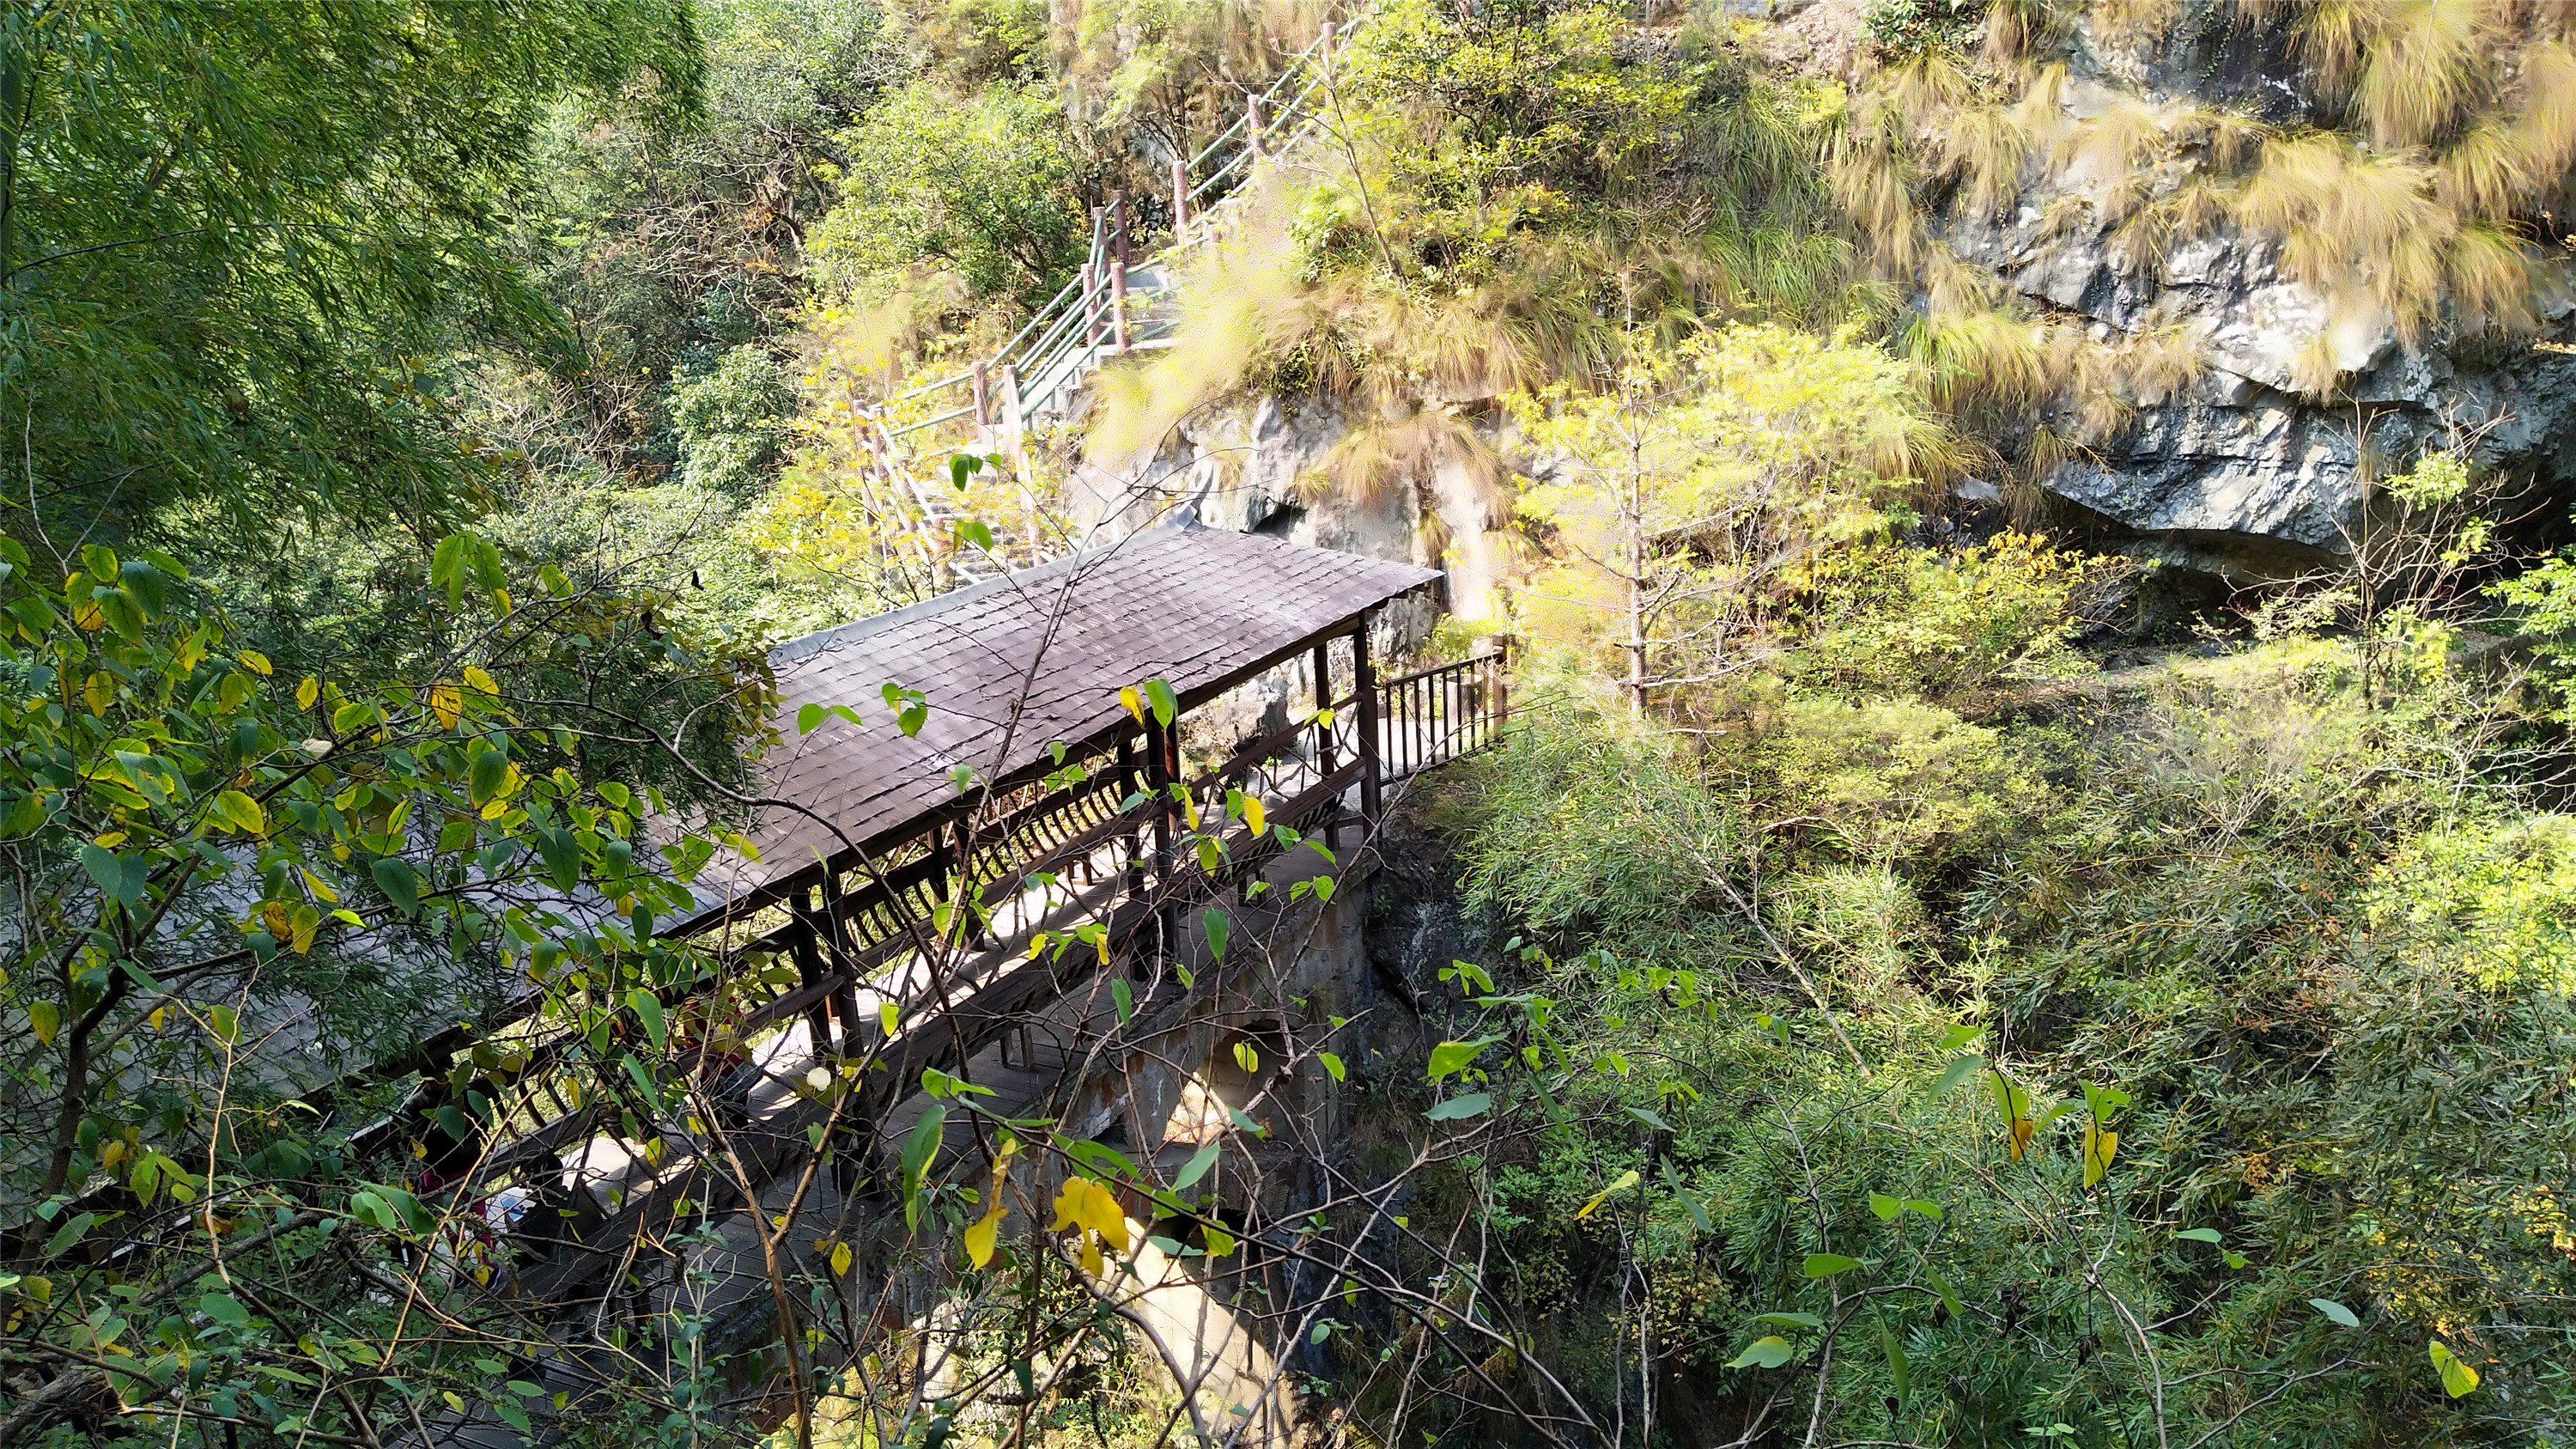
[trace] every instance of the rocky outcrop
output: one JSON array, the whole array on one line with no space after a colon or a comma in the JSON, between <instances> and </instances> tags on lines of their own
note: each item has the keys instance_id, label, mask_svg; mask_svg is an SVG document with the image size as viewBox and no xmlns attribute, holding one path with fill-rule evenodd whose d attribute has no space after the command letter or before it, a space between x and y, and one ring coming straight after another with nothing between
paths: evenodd
<instances>
[{"instance_id":1,"label":"rocky outcrop","mask_svg":"<svg viewBox=\"0 0 2576 1449\"><path fill-rule=\"evenodd\" d=\"M2276 246L2226 230L2178 243L2156 264L2128 267L2100 231L2049 238L2044 219L2049 196L2033 195L2008 222L1952 224L1947 237L1963 259L1984 264L2038 308L2081 318L2101 342L2177 328L2196 356L2196 376L2176 395L2141 405L2126 426L2043 478L2049 491L2130 531L2191 541L2216 555L2218 566L2276 567L2300 551L2340 552L2361 502L2365 454L2402 468L2426 450L2461 438L2490 467L2522 472L2560 494L2576 481L2576 351L2562 342L2570 307L2557 301L2539 338L2459 337L2435 329L2409 347L2385 312L2332 307L2310 287L2281 275ZM2346 380L2331 400L2314 399L2298 387L2302 355L2320 347Z\"/></svg>"},{"instance_id":2,"label":"rocky outcrop","mask_svg":"<svg viewBox=\"0 0 2576 1449\"><path fill-rule=\"evenodd\" d=\"M1185 506L1209 526L1267 534L1303 544L1442 569L1447 576L1443 599L1406 599L1391 608L1389 627L1400 639L1420 639L1442 611L1478 618L1502 567L1487 498L1460 464L1442 463L1417 486L1392 486L1373 493L1315 486L1352 424L1331 402L1312 398L1288 401L1266 395L1247 404L1215 409L1183 421L1160 451L1109 466L1087 463L1074 469L1070 488L1086 521L1118 533L1148 526Z\"/></svg>"}]
</instances>

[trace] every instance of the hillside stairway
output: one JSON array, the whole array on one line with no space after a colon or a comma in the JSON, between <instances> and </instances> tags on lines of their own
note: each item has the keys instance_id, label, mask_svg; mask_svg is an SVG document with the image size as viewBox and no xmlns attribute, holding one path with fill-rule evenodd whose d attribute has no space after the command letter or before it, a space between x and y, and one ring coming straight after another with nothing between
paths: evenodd
<instances>
[{"instance_id":1,"label":"hillside stairway","mask_svg":"<svg viewBox=\"0 0 2576 1449\"><path fill-rule=\"evenodd\" d=\"M1027 438L1074 420L1083 387L1112 359L1172 346L1181 318L1180 276L1189 254L1239 228L1262 165L1303 143L1320 123L1336 57L1358 20L1325 23L1314 41L1289 60L1270 87L1248 97L1235 119L1199 152L1171 164L1170 228L1150 255L1125 195L1093 209L1086 256L1080 270L992 355L889 396L866 414L864 468L916 508L916 549L945 586L983 582L1061 551L1006 520L983 520L993 535L991 547L959 541L970 517L956 503L945 476L945 459L958 452L1023 456Z\"/></svg>"}]
</instances>

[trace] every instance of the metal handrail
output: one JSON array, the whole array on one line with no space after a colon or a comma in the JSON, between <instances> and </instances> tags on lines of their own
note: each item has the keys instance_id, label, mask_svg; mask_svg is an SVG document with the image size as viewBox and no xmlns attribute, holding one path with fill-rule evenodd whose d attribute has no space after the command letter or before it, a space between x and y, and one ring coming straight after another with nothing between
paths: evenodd
<instances>
[{"instance_id":1,"label":"metal handrail","mask_svg":"<svg viewBox=\"0 0 2576 1449\"><path fill-rule=\"evenodd\" d=\"M1084 379L1116 343L1099 335L1115 249L1133 237L1133 218L1104 207L1093 214L1085 269L1091 285L1080 276L1068 281L979 367L993 372L1016 366L1016 380L1004 393L1013 422L1042 411ZM1315 122L1311 100L1328 80L1327 45L1348 33L1348 28L1326 28L1287 61L1277 76L1236 118L1179 165L1181 178L1206 173L1176 200L1194 210L1201 198L1222 192L1192 223L1175 226L1173 246L1185 246L1205 235L1204 221L1240 191L1241 175L1268 150L1295 145ZM897 472L895 439L979 415L979 405L973 404L891 428L880 423L885 471ZM975 381L979 368L972 367L892 395L890 402L933 396ZM1131 319L1126 327L1128 344L1171 336L1170 320ZM1258 106L1264 117L1264 146L1243 143ZM1140 293L1149 302L1162 302L1176 290L1167 279L1164 285Z\"/></svg>"}]
</instances>

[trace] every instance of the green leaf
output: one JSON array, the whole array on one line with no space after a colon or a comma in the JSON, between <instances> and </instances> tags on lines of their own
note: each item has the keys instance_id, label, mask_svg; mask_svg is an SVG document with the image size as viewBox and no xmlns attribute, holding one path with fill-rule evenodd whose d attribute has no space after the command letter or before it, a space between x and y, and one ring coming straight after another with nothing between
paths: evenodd
<instances>
[{"instance_id":1,"label":"green leaf","mask_svg":"<svg viewBox=\"0 0 2576 1449\"><path fill-rule=\"evenodd\" d=\"M46 1239L41 1255L47 1259L57 1257L81 1239L98 1220L97 1213L85 1211L64 1222Z\"/></svg>"},{"instance_id":2,"label":"green leaf","mask_svg":"<svg viewBox=\"0 0 2576 1449\"><path fill-rule=\"evenodd\" d=\"M1970 1052L1952 1060L1931 1089L1929 1096L1934 1099L1942 1098L1986 1065L1985 1058Z\"/></svg>"},{"instance_id":3,"label":"green leaf","mask_svg":"<svg viewBox=\"0 0 2576 1449\"><path fill-rule=\"evenodd\" d=\"M210 1031L219 1041L228 1046L237 1045L242 1035L237 1015L233 1008L223 1004L213 1004L206 1009Z\"/></svg>"},{"instance_id":4,"label":"green leaf","mask_svg":"<svg viewBox=\"0 0 2576 1449\"><path fill-rule=\"evenodd\" d=\"M979 519L968 518L959 520L954 528L959 543L972 545L989 554L994 548L995 539L989 524Z\"/></svg>"},{"instance_id":5,"label":"green leaf","mask_svg":"<svg viewBox=\"0 0 2576 1449\"><path fill-rule=\"evenodd\" d=\"M1863 1267L1861 1261L1844 1255L1829 1253L1810 1253L1803 1260L1803 1274L1810 1279L1823 1279Z\"/></svg>"},{"instance_id":6,"label":"green leaf","mask_svg":"<svg viewBox=\"0 0 2576 1449\"><path fill-rule=\"evenodd\" d=\"M96 589L93 598L110 628L119 636L129 641L140 641L145 627L144 611L132 593L122 587Z\"/></svg>"},{"instance_id":7,"label":"green leaf","mask_svg":"<svg viewBox=\"0 0 2576 1449\"><path fill-rule=\"evenodd\" d=\"M2429 1343L2429 1357L2440 1376L2442 1386L2447 1396L2454 1399L2463 1397L2478 1387L2480 1376L2474 1368L2462 1361L2438 1338Z\"/></svg>"},{"instance_id":8,"label":"green leaf","mask_svg":"<svg viewBox=\"0 0 2576 1449\"><path fill-rule=\"evenodd\" d=\"M1788 1364L1796 1354L1793 1346L1784 1338L1774 1335L1758 1339L1724 1366L1730 1368L1755 1367L1765 1369L1776 1369Z\"/></svg>"},{"instance_id":9,"label":"green leaf","mask_svg":"<svg viewBox=\"0 0 2576 1449\"><path fill-rule=\"evenodd\" d=\"M371 876L384 895L403 916L412 917L419 913L419 880L416 872L410 864L398 857L384 856L373 861L370 867Z\"/></svg>"},{"instance_id":10,"label":"green leaf","mask_svg":"<svg viewBox=\"0 0 2576 1449\"><path fill-rule=\"evenodd\" d=\"M1145 697L1159 723L1167 728L1172 724L1177 715L1177 701L1171 686L1162 678L1157 677L1146 681L1143 688Z\"/></svg>"},{"instance_id":11,"label":"green leaf","mask_svg":"<svg viewBox=\"0 0 2576 1449\"><path fill-rule=\"evenodd\" d=\"M1921 1274L1932 1286L1953 1318L1963 1316L1963 1307L1955 1290L1946 1278L1936 1269L1927 1263L1921 1266Z\"/></svg>"},{"instance_id":12,"label":"green leaf","mask_svg":"<svg viewBox=\"0 0 2576 1449\"><path fill-rule=\"evenodd\" d=\"M796 718L796 731L800 736L810 734L823 721L827 713L826 707L818 703L809 702L799 708Z\"/></svg>"},{"instance_id":13,"label":"green leaf","mask_svg":"<svg viewBox=\"0 0 2576 1449\"><path fill-rule=\"evenodd\" d=\"M1220 961L1225 955L1230 929L1230 920L1221 910L1210 908L1203 912L1202 921L1203 931L1212 956Z\"/></svg>"},{"instance_id":14,"label":"green leaf","mask_svg":"<svg viewBox=\"0 0 2576 1449\"><path fill-rule=\"evenodd\" d=\"M667 1032L667 1025L662 1004L654 992L640 987L629 992L629 1004L641 1021L654 1049L658 1051L664 1048Z\"/></svg>"},{"instance_id":15,"label":"green leaf","mask_svg":"<svg viewBox=\"0 0 2576 1449\"><path fill-rule=\"evenodd\" d=\"M1670 1133L1676 1130L1658 1114L1649 1109L1636 1106L1628 1106L1624 1109L1632 1116L1644 1124L1659 1131Z\"/></svg>"},{"instance_id":16,"label":"green leaf","mask_svg":"<svg viewBox=\"0 0 2576 1449\"><path fill-rule=\"evenodd\" d=\"M1824 1321L1819 1315L1803 1312L1768 1312L1754 1315L1753 1322L1779 1326L1818 1329L1824 1327Z\"/></svg>"},{"instance_id":17,"label":"green leaf","mask_svg":"<svg viewBox=\"0 0 2576 1449\"><path fill-rule=\"evenodd\" d=\"M2215 1245L2222 1242L2222 1236L2217 1230L2203 1227L2180 1230L2175 1233L2176 1239L2200 1242Z\"/></svg>"},{"instance_id":18,"label":"green leaf","mask_svg":"<svg viewBox=\"0 0 2576 1449\"><path fill-rule=\"evenodd\" d=\"M1881 1320L1878 1324L1878 1333L1883 1353L1888 1363L1894 1396L1900 1407L1907 1398L1910 1380L1910 1365L1896 1334Z\"/></svg>"},{"instance_id":19,"label":"green leaf","mask_svg":"<svg viewBox=\"0 0 2576 1449\"><path fill-rule=\"evenodd\" d=\"M1345 1081L1346 1069L1344 1064L1337 1054L1327 1051L1319 1051L1316 1056L1334 1082Z\"/></svg>"},{"instance_id":20,"label":"green leaf","mask_svg":"<svg viewBox=\"0 0 2576 1449\"><path fill-rule=\"evenodd\" d=\"M1713 1231L1713 1222L1705 1206L1696 1195L1687 1190L1675 1169L1670 1157L1665 1157L1660 1164L1663 1180L1675 1199L1682 1205L1690 1217L1696 1231L1704 1235Z\"/></svg>"},{"instance_id":21,"label":"green leaf","mask_svg":"<svg viewBox=\"0 0 2576 1449\"><path fill-rule=\"evenodd\" d=\"M469 765L468 780L471 797L478 806L487 803L499 794L507 779L509 765L507 751L497 748L488 748L475 753Z\"/></svg>"},{"instance_id":22,"label":"green leaf","mask_svg":"<svg viewBox=\"0 0 2576 1449\"><path fill-rule=\"evenodd\" d=\"M138 560L128 560L122 564L119 572L125 591L135 600L145 618L157 618L167 611L167 581L161 572L149 563Z\"/></svg>"},{"instance_id":23,"label":"green leaf","mask_svg":"<svg viewBox=\"0 0 2576 1449\"><path fill-rule=\"evenodd\" d=\"M917 1228L924 1178L940 1146L946 1117L946 1105L933 1101L905 1139L901 1154L902 1192L908 1228Z\"/></svg>"},{"instance_id":24,"label":"green leaf","mask_svg":"<svg viewBox=\"0 0 2576 1449\"><path fill-rule=\"evenodd\" d=\"M207 1317L231 1329L246 1328L250 1320L250 1314L238 1301L228 1294L217 1292L209 1292L200 1297L197 1305Z\"/></svg>"},{"instance_id":25,"label":"green leaf","mask_svg":"<svg viewBox=\"0 0 2576 1449\"><path fill-rule=\"evenodd\" d=\"M1445 1040L1434 1047L1429 1056L1428 1071L1429 1081L1437 1083L1465 1069L1489 1046L1497 1039L1488 1037L1466 1042Z\"/></svg>"},{"instance_id":26,"label":"green leaf","mask_svg":"<svg viewBox=\"0 0 2576 1449\"><path fill-rule=\"evenodd\" d=\"M1134 1015L1133 988L1124 977L1111 980L1110 989L1120 1022L1124 1024L1132 1020Z\"/></svg>"},{"instance_id":27,"label":"green leaf","mask_svg":"<svg viewBox=\"0 0 2576 1449\"><path fill-rule=\"evenodd\" d=\"M1484 1093L1470 1093L1438 1103L1426 1115L1430 1121L1450 1121L1476 1117L1491 1108L1491 1095Z\"/></svg>"},{"instance_id":28,"label":"green leaf","mask_svg":"<svg viewBox=\"0 0 2576 1449\"><path fill-rule=\"evenodd\" d=\"M78 855L85 871L103 893L129 907L134 906L139 898L141 879L127 870L125 861L110 850L92 843L81 845Z\"/></svg>"},{"instance_id":29,"label":"green leaf","mask_svg":"<svg viewBox=\"0 0 2576 1449\"><path fill-rule=\"evenodd\" d=\"M1221 1157L1222 1143L1212 1141L1203 1146L1184 1166L1171 1185L1174 1191L1186 1191L1213 1169Z\"/></svg>"},{"instance_id":30,"label":"green leaf","mask_svg":"<svg viewBox=\"0 0 2576 1449\"><path fill-rule=\"evenodd\" d=\"M2359 1320L2352 1310L2338 1302L2322 1298L2309 1298L2308 1303L2326 1318L2342 1327L2355 1328L2359 1326Z\"/></svg>"},{"instance_id":31,"label":"green leaf","mask_svg":"<svg viewBox=\"0 0 2576 1449\"><path fill-rule=\"evenodd\" d=\"M536 846L543 865L558 889L569 894L577 888L580 880L581 854L577 838L571 831L560 827L547 827L536 832Z\"/></svg>"},{"instance_id":32,"label":"green leaf","mask_svg":"<svg viewBox=\"0 0 2576 1449\"><path fill-rule=\"evenodd\" d=\"M1893 1221L1903 1212L1903 1203L1896 1197L1874 1192L1868 1195L1868 1205L1873 1214L1883 1221Z\"/></svg>"}]
</instances>

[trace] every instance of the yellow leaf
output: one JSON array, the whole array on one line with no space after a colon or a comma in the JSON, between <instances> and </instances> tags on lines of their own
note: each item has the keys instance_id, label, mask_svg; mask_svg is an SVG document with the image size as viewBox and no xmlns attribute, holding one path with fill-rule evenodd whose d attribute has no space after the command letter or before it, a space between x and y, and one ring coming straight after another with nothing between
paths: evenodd
<instances>
[{"instance_id":1,"label":"yellow leaf","mask_svg":"<svg viewBox=\"0 0 2576 1449\"><path fill-rule=\"evenodd\" d=\"M2118 1134L2105 1128L2088 1118L2085 1124L2085 1141L2083 1183L2088 1188L2099 1182L2106 1174L2116 1154Z\"/></svg>"},{"instance_id":2,"label":"yellow leaf","mask_svg":"<svg viewBox=\"0 0 2576 1449\"><path fill-rule=\"evenodd\" d=\"M971 1265L980 1270L992 1261L996 1248L1001 1207L997 1201L986 1215L965 1229L963 1237L964 1247Z\"/></svg>"},{"instance_id":3,"label":"yellow leaf","mask_svg":"<svg viewBox=\"0 0 2576 1449\"><path fill-rule=\"evenodd\" d=\"M1105 1264L1101 1249L1090 1237L1084 1236L1079 1251L1079 1260L1084 1271L1095 1278L1105 1276Z\"/></svg>"},{"instance_id":4,"label":"yellow leaf","mask_svg":"<svg viewBox=\"0 0 2576 1449\"><path fill-rule=\"evenodd\" d=\"M95 631L104 626L104 619L100 607L94 599L84 599L75 606L73 617L76 627L86 631Z\"/></svg>"},{"instance_id":5,"label":"yellow leaf","mask_svg":"<svg viewBox=\"0 0 2576 1449\"><path fill-rule=\"evenodd\" d=\"M1212 1223L1203 1225L1202 1234L1207 1256L1212 1259L1228 1256L1235 1250L1237 1243L1235 1237L1222 1228Z\"/></svg>"},{"instance_id":6,"label":"yellow leaf","mask_svg":"<svg viewBox=\"0 0 2576 1449\"><path fill-rule=\"evenodd\" d=\"M95 671L88 676L84 684L83 697L93 714L103 715L114 702L117 682L115 676L105 671Z\"/></svg>"},{"instance_id":7,"label":"yellow leaf","mask_svg":"<svg viewBox=\"0 0 2576 1449\"><path fill-rule=\"evenodd\" d=\"M463 681L469 686L486 695L497 696L499 692L497 684L489 674L478 666L466 665L462 672Z\"/></svg>"},{"instance_id":8,"label":"yellow leaf","mask_svg":"<svg viewBox=\"0 0 2576 1449\"><path fill-rule=\"evenodd\" d=\"M273 664L265 655L256 650L242 649L237 656L240 663L253 673L263 677L271 676L273 672Z\"/></svg>"},{"instance_id":9,"label":"yellow leaf","mask_svg":"<svg viewBox=\"0 0 2576 1449\"><path fill-rule=\"evenodd\" d=\"M835 1278L848 1277L854 1261L854 1254L849 1244L843 1242L834 1244L829 1261Z\"/></svg>"},{"instance_id":10,"label":"yellow leaf","mask_svg":"<svg viewBox=\"0 0 2576 1449\"><path fill-rule=\"evenodd\" d=\"M2009 1131L2012 1157L2017 1162L2021 1160L2035 1133L2035 1125L2030 1117L2015 1117L2009 1124Z\"/></svg>"},{"instance_id":11,"label":"yellow leaf","mask_svg":"<svg viewBox=\"0 0 2576 1449\"><path fill-rule=\"evenodd\" d=\"M128 832L121 830L112 830L95 838L95 843L103 848L111 849L128 839Z\"/></svg>"},{"instance_id":12,"label":"yellow leaf","mask_svg":"<svg viewBox=\"0 0 2576 1449\"><path fill-rule=\"evenodd\" d=\"M308 675L298 686L295 697L298 708L311 709L320 695L320 684L317 678Z\"/></svg>"},{"instance_id":13,"label":"yellow leaf","mask_svg":"<svg viewBox=\"0 0 2576 1449\"><path fill-rule=\"evenodd\" d=\"M1247 794L1244 803L1244 817L1250 832L1256 836L1265 833L1265 807L1263 801L1256 795Z\"/></svg>"},{"instance_id":14,"label":"yellow leaf","mask_svg":"<svg viewBox=\"0 0 2576 1449\"><path fill-rule=\"evenodd\" d=\"M311 905L299 907L295 913L290 948L296 954L308 954L315 938L321 917L319 911Z\"/></svg>"},{"instance_id":15,"label":"yellow leaf","mask_svg":"<svg viewBox=\"0 0 2576 1449\"><path fill-rule=\"evenodd\" d=\"M443 727L450 730L455 729L461 717L461 696L458 687L451 682L441 681L433 684L429 692L429 705Z\"/></svg>"},{"instance_id":16,"label":"yellow leaf","mask_svg":"<svg viewBox=\"0 0 2576 1449\"><path fill-rule=\"evenodd\" d=\"M1185 821L1187 828L1194 832L1200 829L1200 819L1194 792L1183 792L1181 799Z\"/></svg>"},{"instance_id":17,"label":"yellow leaf","mask_svg":"<svg viewBox=\"0 0 2576 1449\"><path fill-rule=\"evenodd\" d=\"M50 1046L59 1030L60 1020L59 1008L55 1002L40 999L31 1003L29 1008L31 1024L41 1044Z\"/></svg>"},{"instance_id":18,"label":"yellow leaf","mask_svg":"<svg viewBox=\"0 0 2576 1449\"><path fill-rule=\"evenodd\" d=\"M964 1243L971 1265L978 1269L986 1267L994 1255L999 1227L1005 1212L1004 1192L1010 1164L1016 1152L1016 1141L1005 1139L993 1161L985 1215L965 1230Z\"/></svg>"},{"instance_id":19,"label":"yellow leaf","mask_svg":"<svg viewBox=\"0 0 2576 1449\"><path fill-rule=\"evenodd\" d=\"M236 790L220 791L215 803L218 812L239 830L247 834L265 834L265 817L263 807L253 798L244 792Z\"/></svg>"},{"instance_id":20,"label":"yellow leaf","mask_svg":"<svg viewBox=\"0 0 2576 1449\"><path fill-rule=\"evenodd\" d=\"M102 1167L113 1167L123 1160L127 1152L127 1144L120 1139L104 1142L99 1153L99 1162Z\"/></svg>"},{"instance_id":21,"label":"yellow leaf","mask_svg":"<svg viewBox=\"0 0 2576 1449\"><path fill-rule=\"evenodd\" d=\"M1588 1219L1609 1197L1634 1185L1640 1180L1637 1172L1633 1169L1624 1172L1601 1191L1584 1204L1574 1215L1577 1221Z\"/></svg>"},{"instance_id":22,"label":"yellow leaf","mask_svg":"<svg viewBox=\"0 0 2576 1449\"><path fill-rule=\"evenodd\" d=\"M1141 727L1144 723L1144 712L1141 694L1137 688L1133 685L1121 688L1119 697L1122 705Z\"/></svg>"},{"instance_id":23,"label":"yellow leaf","mask_svg":"<svg viewBox=\"0 0 2576 1449\"><path fill-rule=\"evenodd\" d=\"M1128 1250L1129 1243L1126 1219L1114 1193L1101 1184L1077 1175L1068 1179L1060 1191L1055 1205L1057 1216L1051 1231L1076 1226L1094 1234L1122 1254Z\"/></svg>"},{"instance_id":24,"label":"yellow leaf","mask_svg":"<svg viewBox=\"0 0 2576 1449\"><path fill-rule=\"evenodd\" d=\"M307 888L315 898L324 903L338 903L339 897L334 889L309 870L303 870L302 875Z\"/></svg>"},{"instance_id":25,"label":"yellow leaf","mask_svg":"<svg viewBox=\"0 0 2576 1449\"><path fill-rule=\"evenodd\" d=\"M272 900L263 904L260 910L261 923L273 939L283 941L291 937L293 926L292 914L282 902Z\"/></svg>"},{"instance_id":26,"label":"yellow leaf","mask_svg":"<svg viewBox=\"0 0 2576 1449\"><path fill-rule=\"evenodd\" d=\"M1248 1074L1257 1074L1259 1067L1259 1057L1256 1049L1247 1041L1237 1041L1232 1050L1234 1059L1239 1068Z\"/></svg>"},{"instance_id":27,"label":"yellow leaf","mask_svg":"<svg viewBox=\"0 0 2576 1449\"><path fill-rule=\"evenodd\" d=\"M157 1032L163 1029L167 1019L168 1011L166 1007L156 1007L148 1016L147 1021L150 1029Z\"/></svg>"}]
</instances>

